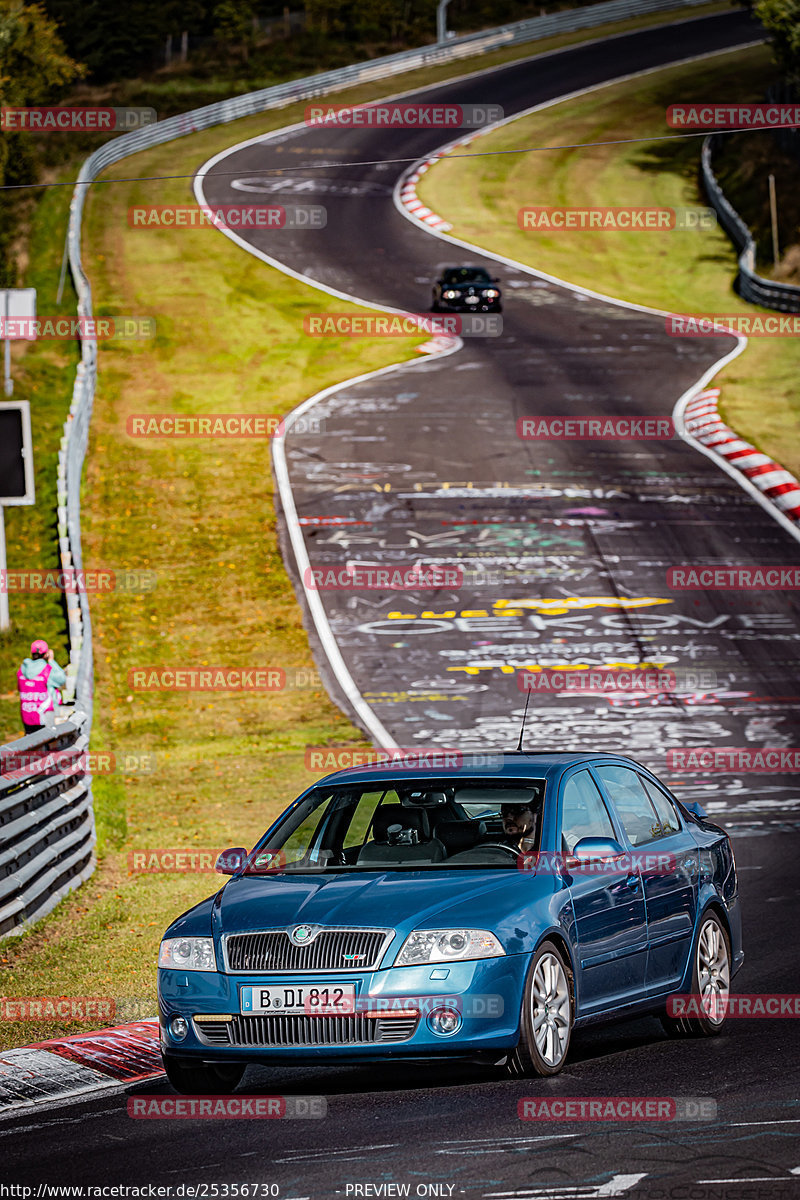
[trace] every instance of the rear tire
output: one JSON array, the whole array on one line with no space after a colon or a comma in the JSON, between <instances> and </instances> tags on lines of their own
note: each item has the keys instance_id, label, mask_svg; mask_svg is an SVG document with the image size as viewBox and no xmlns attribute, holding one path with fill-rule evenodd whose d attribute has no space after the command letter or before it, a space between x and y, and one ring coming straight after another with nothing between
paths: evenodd
<instances>
[{"instance_id":1,"label":"rear tire","mask_svg":"<svg viewBox=\"0 0 800 1200\"><path fill-rule=\"evenodd\" d=\"M238 1064L222 1064L202 1063L185 1065L170 1056L164 1056L165 1071L172 1087L178 1092L185 1095L206 1095L229 1094L233 1092L240 1082L244 1074L245 1066Z\"/></svg>"},{"instance_id":2,"label":"rear tire","mask_svg":"<svg viewBox=\"0 0 800 1200\"><path fill-rule=\"evenodd\" d=\"M703 1000L713 1001L717 1011L715 1015L672 1016L667 1012L661 1013L661 1022L669 1036L684 1036L703 1037L718 1036L723 1030L727 1017L727 1001L729 996L731 951L729 936L719 916L712 910L708 910L701 919L697 940L693 950L693 965L691 991L691 997L697 1005Z\"/></svg>"},{"instance_id":3,"label":"rear tire","mask_svg":"<svg viewBox=\"0 0 800 1200\"><path fill-rule=\"evenodd\" d=\"M568 1053L574 1016L573 1009L573 982L571 969L558 948L552 942L544 941L534 955L525 981L520 1026L520 1041L506 1063L506 1073L514 1077L555 1075L562 1069Z\"/></svg>"}]
</instances>

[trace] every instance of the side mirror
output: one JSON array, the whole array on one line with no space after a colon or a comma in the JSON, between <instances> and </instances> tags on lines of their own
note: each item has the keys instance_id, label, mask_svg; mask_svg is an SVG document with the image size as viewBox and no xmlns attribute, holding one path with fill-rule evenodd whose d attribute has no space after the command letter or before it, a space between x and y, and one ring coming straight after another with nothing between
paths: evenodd
<instances>
[{"instance_id":1,"label":"side mirror","mask_svg":"<svg viewBox=\"0 0 800 1200\"><path fill-rule=\"evenodd\" d=\"M625 853L622 847L615 839L602 837L584 837L578 841L569 858L577 863L583 863L605 859L612 859L620 856Z\"/></svg>"},{"instance_id":2,"label":"side mirror","mask_svg":"<svg viewBox=\"0 0 800 1200\"><path fill-rule=\"evenodd\" d=\"M215 872L226 875L233 875L239 871L247 858L248 853L246 849L241 847L227 849L220 853L215 865Z\"/></svg>"},{"instance_id":3,"label":"side mirror","mask_svg":"<svg viewBox=\"0 0 800 1200\"><path fill-rule=\"evenodd\" d=\"M684 807L695 816L700 819L706 819L708 815L705 809L696 801L692 801L690 802L684 802Z\"/></svg>"}]
</instances>

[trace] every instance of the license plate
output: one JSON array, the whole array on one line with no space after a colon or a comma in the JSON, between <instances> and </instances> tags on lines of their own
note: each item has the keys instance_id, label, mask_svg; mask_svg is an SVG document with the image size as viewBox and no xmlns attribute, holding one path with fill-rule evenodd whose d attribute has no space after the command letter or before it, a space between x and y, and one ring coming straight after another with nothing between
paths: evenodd
<instances>
[{"instance_id":1,"label":"license plate","mask_svg":"<svg viewBox=\"0 0 800 1200\"><path fill-rule=\"evenodd\" d=\"M348 1015L355 1012L355 984L321 983L294 985L248 985L240 987L240 1002L242 1014L267 1015Z\"/></svg>"}]
</instances>

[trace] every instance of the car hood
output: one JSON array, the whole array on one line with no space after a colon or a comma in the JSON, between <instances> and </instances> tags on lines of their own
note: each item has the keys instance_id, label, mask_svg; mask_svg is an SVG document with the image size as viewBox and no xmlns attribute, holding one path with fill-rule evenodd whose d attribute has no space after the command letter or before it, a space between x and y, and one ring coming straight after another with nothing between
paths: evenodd
<instances>
[{"instance_id":1,"label":"car hood","mask_svg":"<svg viewBox=\"0 0 800 1200\"><path fill-rule=\"evenodd\" d=\"M374 871L347 875L343 874L233 878L220 893L214 906L214 925L217 934L287 926L297 923L392 928L403 935L418 927L469 927L511 931L519 924L520 909L530 912L530 904L540 895L553 893L553 881L517 871L425 871L409 872Z\"/></svg>"}]
</instances>

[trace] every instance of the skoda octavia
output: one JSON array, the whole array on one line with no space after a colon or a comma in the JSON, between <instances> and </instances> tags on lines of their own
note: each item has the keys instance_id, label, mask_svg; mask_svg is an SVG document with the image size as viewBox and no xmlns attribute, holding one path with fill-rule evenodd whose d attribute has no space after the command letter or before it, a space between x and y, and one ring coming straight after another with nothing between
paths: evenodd
<instances>
[{"instance_id":1,"label":"skoda octavia","mask_svg":"<svg viewBox=\"0 0 800 1200\"><path fill-rule=\"evenodd\" d=\"M306 1064L449 1057L498 1064L513 1074L553 1075L565 1064L573 1028L635 1014L658 1013L669 1032L715 1035L724 1024L731 977L742 965L741 920L734 857L728 836L696 806L686 807L643 766L620 756L523 752L471 758L447 767L392 764L340 771L322 779L293 802L253 848L224 851L216 868L230 877L217 893L178 918L166 931L159 953L159 1013L164 1066L175 1089L191 1094L234 1089L249 1062Z\"/></svg>"}]
</instances>

